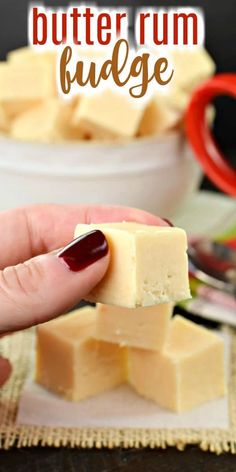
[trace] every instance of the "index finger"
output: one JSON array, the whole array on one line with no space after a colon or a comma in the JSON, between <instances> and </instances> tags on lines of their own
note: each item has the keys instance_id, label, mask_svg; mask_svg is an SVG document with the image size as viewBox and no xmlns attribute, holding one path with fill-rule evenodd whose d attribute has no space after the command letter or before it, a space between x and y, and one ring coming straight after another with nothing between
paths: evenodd
<instances>
[{"instance_id":1,"label":"index finger","mask_svg":"<svg viewBox=\"0 0 236 472\"><path fill-rule=\"evenodd\" d=\"M160 218L144 211L132 208L117 206L112 206L48 205L37 205L7 211L0 213L0 246L2 249L0 252L0 269L23 262L30 258L40 254L52 251L66 245L73 239L73 235L76 224L81 223L85 224L106 222L133 221L145 224L166 226L168 224Z\"/></svg>"}]
</instances>

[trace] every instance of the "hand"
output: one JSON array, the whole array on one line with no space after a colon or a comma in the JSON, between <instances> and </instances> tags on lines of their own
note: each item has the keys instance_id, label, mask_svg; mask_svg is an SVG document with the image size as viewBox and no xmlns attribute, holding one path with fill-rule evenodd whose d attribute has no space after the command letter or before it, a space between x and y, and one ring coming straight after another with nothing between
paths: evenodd
<instances>
[{"instance_id":1,"label":"hand","mask_svg":"<svg viewBox=\"0 0 236 472\"><path fill-rule=\"evenodd\" d=\"M59 252L62 257L58 257L58 249L67 245L73 237L74 229L77 223L93 223L123 221L134 221L147 224L168 225L164 220L140 210L122 207L41 205L23 208L0 213L0 305L1 309L0 328L0 336L7 333L41 323L59 315L71 308L89 293L103 277L107 269L109 260L109 253L107 243L101 232L96 232L91 236L85 236L78 244L72 244L72 249L67 248ZM4 383L10 374L11 366L6 359L0 358L0 386Z\"/></svg>"}]
</instances>

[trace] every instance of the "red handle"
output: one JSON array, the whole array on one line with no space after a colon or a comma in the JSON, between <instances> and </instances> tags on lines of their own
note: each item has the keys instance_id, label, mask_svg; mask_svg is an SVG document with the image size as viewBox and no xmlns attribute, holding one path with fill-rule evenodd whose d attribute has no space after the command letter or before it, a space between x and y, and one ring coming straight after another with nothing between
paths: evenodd
<instances>
[{"instance_id":1,"label":"red handle","mask_svg":"<svg viewBox=\"0 0 236 472\"><path fill-rule=\"evenodd\" d=\"M215 96L224 95L229 95L236 98L236 74L221 74L217 75L200 86L193 95L188 108L186 116L186 130L188 138L196 154L196 156L208 177L222 190L232 196L236 196L236 171L228 164L223 155L218 148L216 143L208 126L206 118L206 108Z\"/></svg>"}]
</instances>

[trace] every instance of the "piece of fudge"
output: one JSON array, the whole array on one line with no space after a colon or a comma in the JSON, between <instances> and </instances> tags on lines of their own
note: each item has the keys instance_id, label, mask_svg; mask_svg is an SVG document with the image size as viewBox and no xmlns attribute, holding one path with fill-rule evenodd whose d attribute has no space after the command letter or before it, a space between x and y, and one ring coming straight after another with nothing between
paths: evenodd
<instances>
[{"instance_id":1,"label":"piece of fudge","mask_svg":"<svg viewBox=\"0 0 236 472\"><path fill-rule=\"evenodd\" d=\"M120 344L122 346L130 346L153 350L162 350L165 344L168 334L173 307L171 303L167 303L143 308L126 308L109 305L97 304L97 318L95 336L97 339Z\"/></svg>"},{"instance_id":2,"label":"piece of fudge","mask_svg":"<svg viewBox=\"0 0 236 472\"><path fill-rule=\"evenodd\" d=\"M202 47L194 47L192 48L176 48L170 52L170 58L174 72L173 78L168 86L167 92L165 95L166 102L171 108L180 113L184 113L186 110L190 100L193 90L205 80L213 75L215 71L215 66L214 62L206 50Z\"/></svg>"},{"instance_id":3,"label":"piece of fudge","mask_svg":"<svg viewBox=\"0 0 236 472\"><path fill-rule=\"evenodd\" d=\"M103 279L86 298L91 301L131 308L147 306L190 298L188 275L187 240L185 230L174 227L162 227L145 225L137 223L124 222L122 223L109 223L88 225L82 224L77 225L75 232L75 238L94 229L98 229L102 231L107 239L110 251L110 261L108 269Z\"/></svg>"},{"instance_id":4,"label":"piece of fudge","mask_svg":"<svg viewBox=\"0 0 236 472\"><path fill-rule=\"evenodd\" d=\"M126 354L125 349L113 344L92 339L94 331L96 319L96 310L91 307L86 307L56 319L39 326L37 330L36 361L36 381L43 386L52 391L60 394L69 400L78 401L110 389L124 382L126 378Z\"/></svg>"},{"instance_id":5,"label":"piece of fudge","mask_svg":"<svg viewBox=\"0 0 236 472\"><path fill-rule=\"evenodd\" d=\"M214 74L215 70L215 64L213 60L209 54L204 47L195 47L191 48L177 48L172 51L171 54L173 64L174 74L173 79L173 83L180 88L188 92L192 92L195 87Z\"/></svg>"},{"instance_id":6,"label":"piece of fudge","mask_svg":"<svg viewBox=\"0 0 236 472\"><path fill-rule=\"evenodd\" d=\"M69 126L69 122L72 111L72 109L69 102L63 102L56 98L44 102L16 117L11 126L10 133L13 138L29 141L50 142L59 141L63 139Z\"/></svg>"},{"instance_id":7,"label":"piece of fudge","mask_svg":"<svg viewBox=\"0 0 236 472\"><path fill-rule=\"evenodd\" d=\"M116 93L110 90L106 90L102 92L92 95L84 95L81 99L79 106L75 109L72 122L75 127L77 127L81 137L89 137L92 139L110 139L122 137L130 138L137 134L142 116L144 112L144 105L138 105L131 99L119 93Z\"/></svg>"},{"instance_id":8,"label":"piece of fudge","mask_svg":"<svg viewBox=\"0 0 236 472\"><path fill-rule=\"evenodd\" d=\"M14 120L16 117L26 112L31 109L38 106L44 102L41 100L10 100L6 102L4 102L3 107L5 112L7 116L10 121Z\"/></svg>"},{"instance_id":9,"label":"piece of fudge","mask_svg":"<svg viewBox=\"0 0 236 472\"><path fill-rule=\"evenodd\" d=\"M156 93L152 98L146 107L140 124L139 131L140 136L154 135L163 133L177 126L180 120L181 116L179 112L170 106L169 107L166 97Z\"/></svg>"},{"instance_id":10,"label":"piece of fudge","mask_svg":"<svg viewBox=\"0 0 236 472\"><path fill-rule=\"evenodd\" d=\"M170 86L167 94L166 95L166 99L167 105L171 108L176 112L183 116L183 114L187 109L188 105L190 101L191 95L190 93L182 89L177 86L176 87L174 81Z\"/></svg>"},{"instance_id":11,"label":"piece of fudge","mask_svg":"<svg viewBox=\"0 0 236 472\"><path fill-rule=\"evenodd\" d=\"M33 64L39 63L43 64L50 63L56 67L57 56L56 52L52 50L42 51L38 49L35 49L29 46L24 47L14 50L10 51L7 55L7 60L11 65L13 64L21 67L22 64L28 65Z\"/></svg>"},{"instance_id":12,"label":"piece of fudge","mask_svg":"<svg viewBox=\"0 0 236 472\"><path fill-rule=\"evenodd\" d=\"M180 316L175 316L171 324L169 338L163 351L156 352L133 348L128 348L128 375L129 381L133 388L141 395L149 399L153 400L161 406L176 412L182 412L191 409L211 400L215 399L224 395L226 391L225 383L224 360L224 346L223 341L220 337L206 329L195 324L187 320Z\"/></svg>"},{"instance_id":13,"label":"piece of fudge","mask_svg":"<svg viewBox=\"0 0 236 472\"><path fill-rule=\"evenodd\" d=\"M28 60L35 56L36 52L36 50L28 46L23 46L25 47L21 47L8 52L7 57L7 61L8 61L19 64L20 65L25 60L29 61Z\"/></svg>"},{"instance_id":14,"label":"piece of fudge","mask_svg":"<svg viewBox=\"0 0 236 472\"><path fill-rule=\"evenodd\" d=\"M20 65L19 64L4 62L0 62L0 100L4 103L10 101L10 102L20 100L43 100L57 95L55 63L47 60L26 64L24 63Z\"/></svg>"}]
</instances>

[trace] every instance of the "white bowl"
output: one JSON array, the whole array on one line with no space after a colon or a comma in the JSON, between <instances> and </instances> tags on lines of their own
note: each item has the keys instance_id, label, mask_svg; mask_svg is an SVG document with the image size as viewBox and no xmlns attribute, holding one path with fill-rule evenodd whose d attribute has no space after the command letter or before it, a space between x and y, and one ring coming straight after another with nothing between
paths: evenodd
<instances>
[{"instance_id":1,"label":"white bowl","mask_svg":"<svg viewBox=\"0 0 236 472\"><path fill-rule=\"evenodd\" d=\"M97 142L83 142L48 144L16 141L3 136L0 137L0 210L28 204L41 203L117 204L138 207L163 216L172 216L197 188L201 177L200 169L181 134L177 130L158 137L154 137L129 141L107 143Z\"/></svg>"}]
</instances>

